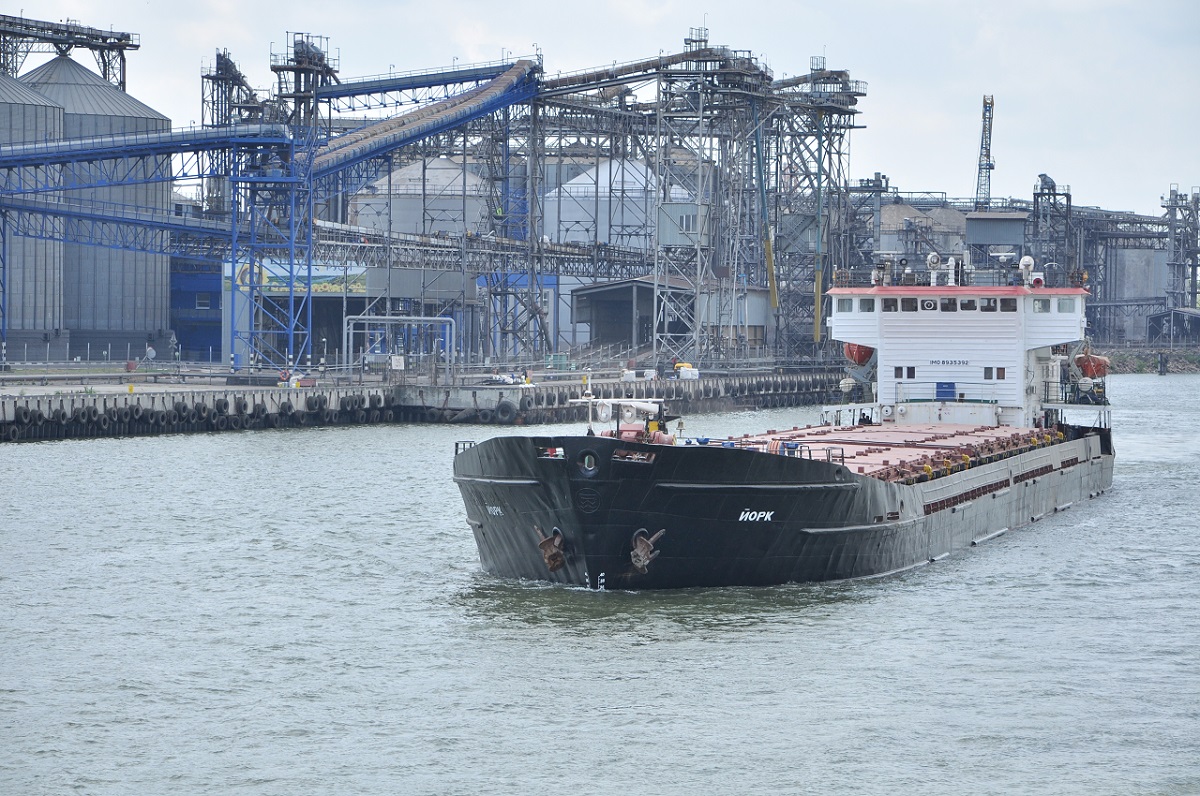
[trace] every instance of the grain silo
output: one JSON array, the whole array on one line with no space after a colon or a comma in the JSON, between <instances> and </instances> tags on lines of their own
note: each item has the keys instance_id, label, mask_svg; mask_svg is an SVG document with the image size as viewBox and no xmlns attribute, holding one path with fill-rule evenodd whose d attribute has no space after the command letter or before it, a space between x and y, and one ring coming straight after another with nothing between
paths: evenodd
<instances>
[{"instance_id":1,"label":"grain silo","mask_svg":"<svg viewBox=\"0 0 1200 796\"><path fill-rule=\"evenodd\" d=\"M588 244L601 243L645 250L653 245L658 181L653 172L646 164L632 160L606 160L547 193L543 200L545 234L552 242ZM673 186L669 202L688 202L690 197L681 187Z\"/></svg>"},{"instance_id":2,"label":"grain silo","mask_svg":"<svg viewBox=\"0 0 1200 796\"><path fill-rule=\"evenodd\" d=\"M481 234L487 230L487 181L478 175L459 158L444 156L415 162L394 170L391 176L390 197L388 176L376 180L353 199L352 219L355 224L383 233L388 231L388 217L390 208L392 233L427 234L462 234L466 232Z\"/></svg>"},{"instance_id":3,"label":"grain silo","mask_svg":"<svg viewBox=\"0 0 1200 796\"><path fill-rule=\"evenodd\" d=\"M149 343L165 353L169 339L169 256L114 249L104 245L64 244L63 269L63 310L65 327L71 330L71 356L111 357L115 359L141 355ZM169 130L171 121L68 57L61 55L20 77L23 83L63 108L63 135L66 139ZM138 209L168 212L171 185L161 182L65 192L64 200L103 204L117 214Z\"/></svg>"},{"instance_id":4,"label":"grain silo","mask_svg":"<svg viewBox=\"0 0 1200 796\"><path fill-rule=\"evenodd\" d=\"M51 358L62 358L66 355L68 336L63 323L62 286L63 246L61 242L36 239L10 234L7 239L5 280L7 325L7 359L44 359L48 346ZM10 77L0 74L0 144L38 143L61 138L64 112L62 107Z\"/></svg>"}]
</instances>

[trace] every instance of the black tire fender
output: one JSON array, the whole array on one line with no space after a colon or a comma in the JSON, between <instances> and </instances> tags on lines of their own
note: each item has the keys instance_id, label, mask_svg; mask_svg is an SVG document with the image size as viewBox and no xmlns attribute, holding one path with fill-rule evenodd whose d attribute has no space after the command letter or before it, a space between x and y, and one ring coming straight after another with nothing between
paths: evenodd
<instances>
[{"instance_id":1,"label":"black tire fender","mask_svg":"<svg viewBox=\"0 0 1200 796\"><path fill-rule=\"evenodd\" d=\"M501 424L510 424L515 420L517 412L516 407L511 403L507 401L501 401L497 406L495 410L495 421Z\"/></svg>"}]
</instances>

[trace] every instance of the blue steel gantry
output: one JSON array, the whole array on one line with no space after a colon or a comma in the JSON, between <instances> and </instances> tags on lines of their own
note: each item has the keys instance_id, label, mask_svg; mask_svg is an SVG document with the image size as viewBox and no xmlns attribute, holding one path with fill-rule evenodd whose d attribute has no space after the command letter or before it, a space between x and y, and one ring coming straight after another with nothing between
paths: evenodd
<instances>
[{"instance_id":1,"label":"blue steel gantry","mask_svg":"<svg viewBox=\"0 0 1200 796\"><path fill-rule=\"evenodd\" d=\"M0 235L76 241L115 248L224 259L231 279L231 353L239 362L294 368L310 351L314 195L331 202L376 176L391 151L532 97L531 61L512 65L499 74L483 69L448 75L445 84L491 78L483 86L338 137L321 130L317 89L337 84L312 79L334 75L308 37L296 37L289 58L276 64L291 107L281 114L277 105L263 103L253 116L285 121L277 124L239 124L254 93L240 92L227 117L206 128L0 146ZM70 198L69 191L103 186L188 181L227 186L232 199L226 212L208 218L167 216L144 208L103 206ZM414 82L411 75L345 87L339 97L370 96L409 90ZM3 298L0 294L0 337L7 336ZM0 247L0 292L4 288L5 247ZM239 73L233 80L235 88L246 89Z\"/></svg>"}]
</instances>

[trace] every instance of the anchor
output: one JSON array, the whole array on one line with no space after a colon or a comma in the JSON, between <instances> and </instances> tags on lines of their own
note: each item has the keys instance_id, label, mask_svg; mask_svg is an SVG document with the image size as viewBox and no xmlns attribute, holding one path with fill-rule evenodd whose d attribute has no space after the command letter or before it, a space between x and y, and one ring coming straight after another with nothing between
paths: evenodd
<instances>
[{"instance_id":1,"label":"anchor","mask_svg":"<svg viewBox=\"0 0 1200 796\"><path fill-rule=\"evenodd\" d=\"M540 526L536 525L534 527L539 537L538 545L549 572L555 572L565 566L564 543L564 538L560 529L555 527L549 537L546 536Z\"/></svg>"},{"instance_id":2,"label":"anchor","mask_svg":"<svg viewBox=\"0 0 1200 796\"><path fill-rule=\"evenodd\" d=\"M661 551L654 549L654 545L666 532L665 528L661 529L651 537L645 528L640 528L633 535L632 544L631 561L635 569L642 574L646 574L649 564L658 556Z\"/></svg>"}]
</instances>

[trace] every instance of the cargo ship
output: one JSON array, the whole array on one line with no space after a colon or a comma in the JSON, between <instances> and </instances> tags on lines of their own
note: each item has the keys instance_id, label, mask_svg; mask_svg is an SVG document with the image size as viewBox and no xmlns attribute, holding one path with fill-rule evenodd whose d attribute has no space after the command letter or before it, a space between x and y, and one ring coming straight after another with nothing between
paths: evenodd
<instances>
[{"instance_id":1,"label":"cargo ship","mask_svg":"<svg viewBox=\"0 0 1200 796\"><path fill-rule=\"evenodd\" d=\"M877 577L924 565L1104 494L1112 484L1114 457L1104 359L1087 348L1085 305L1089 291L1068 279L1052 287L1027 256L1014 268L980 274L931 254L926 274L885 261L864 284L842 284L830 289L830 337L842 343L848 362L840 401L822 409L822 423L717 440L671 434L669 407L659 402L582 399L599 420L583 435L514 436L456 443L454 471L484 571L498 576L555 582L596 589L628 590L767 585Z\"/></svg>"}]
</instances>

